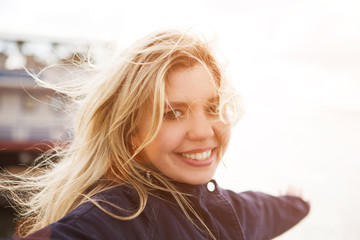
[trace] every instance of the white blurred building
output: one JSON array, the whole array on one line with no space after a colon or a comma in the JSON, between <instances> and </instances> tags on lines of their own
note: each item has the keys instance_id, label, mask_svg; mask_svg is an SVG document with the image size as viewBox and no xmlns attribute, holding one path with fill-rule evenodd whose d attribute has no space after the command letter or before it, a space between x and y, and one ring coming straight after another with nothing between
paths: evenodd
<instances>
[{"instance_id":1,"label":"white blurred building","mask_svg":"<svg viewBox=\"0 0 360 240\"><path fill-rule=\"evenodd\" d=\"M33 77L28 74L25 70L21 69L10 70L6 69L7 61L11 56L0 52L0 167L7 168L14 168L14 166L27 165L33 161L39 153L49 149L55 143L60 143L69 138L66 128L69 126L69 119L64 111L65 103L63 97L51 90L38 86ZM39 72L45 65L40 62L33 56L26 56L24 53L25 67L31 71ZM42 74L40 77L46 79L55 78L59 80L65 73L55 69Z\"/></svg>"}]
</instances>

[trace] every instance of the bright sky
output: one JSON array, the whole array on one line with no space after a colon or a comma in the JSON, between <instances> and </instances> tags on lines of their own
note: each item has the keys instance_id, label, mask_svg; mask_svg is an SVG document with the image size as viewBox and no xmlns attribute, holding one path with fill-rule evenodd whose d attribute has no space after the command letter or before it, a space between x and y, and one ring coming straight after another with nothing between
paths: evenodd
<instances>
[{"instance_id":1,"label":"bright sky","mask_svg":"<svg viewBox=\"0 0 360 240\"><path fill-rule=\"evenodd\" d=\"M211 35L216 35L221 50L228 63L230 77L244 98L247 113L234 131L232 144L229 149L229 169L220 171L219 176L223 184L234 189L245 190L249 188L274 192L281 186L288 184L289 179L300 185L308 194L313 206L311 216L302 227L283 239L360 239L359 223L357 217L360 213L359 201L360 143L360 0L202 0L187 0L179 1L159 0L129 1L52 0L0 0L0 36L20 36L31 38L44 36L49 38L115 40L125 47L138 38L159 28L174 26L187 27L196 26Z\"/></svg>"},{"instance_id":2,"label":"bright sky","mask_svg":"<svg viewBox=\"0 0 360 240\"><path fill-rule=\"evenodd\" d=\"M330 105L345 105L352 108L360 108L360 71L358 67L360 63L360 2L355 0L313 0L309 1L285 0L272 1L264 0L245 1L227 0L186 0L179 2L162 0L146 1L115 1L105 0L101 1L81 0L48 1L44 0L0 0L0 35L29 37L44 36L51 38L116 40L125 47L139 37L159 28L174 26L197 26L217 37L222 51L229 62L230 74L243 90L243 94L257 101L265 101L269 98L280 103L283 97L287 97L289 101L311 104Z\"/></svg>"}]
</instances>

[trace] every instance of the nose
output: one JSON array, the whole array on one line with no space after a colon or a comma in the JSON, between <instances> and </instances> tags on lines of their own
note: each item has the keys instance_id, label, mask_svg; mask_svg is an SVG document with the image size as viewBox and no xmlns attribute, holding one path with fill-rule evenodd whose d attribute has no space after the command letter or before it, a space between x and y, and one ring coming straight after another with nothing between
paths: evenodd
<instances>
[{"instance_id":1,"label":"nose","mask_svg":"<svg viewBox=\"0 0 360 240\"><path fill-rule=\"evenodd\" d=\"M204 111L199 111L199 112L191 114L192 115L188 123L187 136L189 140L196 141L200 141L205 140L214 136L214 125L213 120L208 117Z\"/></svg>"}]
</instances>

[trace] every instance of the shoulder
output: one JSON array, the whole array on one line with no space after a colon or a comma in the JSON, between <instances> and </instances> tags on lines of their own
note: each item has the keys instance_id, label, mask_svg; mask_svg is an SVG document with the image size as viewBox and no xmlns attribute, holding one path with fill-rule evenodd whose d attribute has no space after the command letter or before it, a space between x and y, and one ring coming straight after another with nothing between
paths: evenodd
<instances>
[{"instance_id":1,"label":"shoulder","mask_svg":"<svg viewBox=\"0 0 360 240\"><path fill-rule=\"evenodd\" d=\"M121 220L125 217L129 217L135 213L139 206L139 197L135 190L126 186L120 186L102 192L96 195L91 199L95 202L90 201L82 204L70 212L57 222L53 223L37 232L32 236L39 236L44 233L51 236L50 238L38 238L41 239L129 239L128 236L136 236L136 239L149 239L153 217L150 211L144 211L138 216L130 220ZM138 231L140 226L143 231Z\"/></svg>"},{"instance_id":2,"label":"shoulder","mask_svg":"<svg viewBox=\"0 0 360 240\"><path fill-rule=\"evenodd\" d=\"M92 197L92 201L88 201L82 204L63 217L59 222L64 222L71 223L75 224L85 219L94 217L96 218L109 216L103 210L108 211L113 214L120 215L131 212L137 209L139 201L138 195L134 189L130 187L124 185L124 186L115 187L99 193Z\"/></svg>"},{"instance_id":3,"label":"shoulder","mask_svg":"<svg viewBox=\"0 0 360 240\"><path fill-rule=\"evenodd\" d=\"M111 232L116 235L113 231L117 231L121 229L131 231L131 228L135 228L141 225L144 229L150 221L150 217L148 211L143 211L140 216L129 220L125 220L123 219L133 215L139 209L139 199L138 195L134 189L126 186L120 186L103 192L93 197L93 202L86 202L75 209L58 222L76 225L78 228L85 229L88 231L93 231L99 233L104 233L104 231Z\"/></svg>"}]
</instances>

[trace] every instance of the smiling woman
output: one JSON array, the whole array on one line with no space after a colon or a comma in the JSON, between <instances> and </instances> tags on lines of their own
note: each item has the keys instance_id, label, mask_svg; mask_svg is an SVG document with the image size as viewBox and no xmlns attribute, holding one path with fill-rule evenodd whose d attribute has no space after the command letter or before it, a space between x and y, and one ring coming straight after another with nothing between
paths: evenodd
<instances>
[{"instance_id":1,"label":"smiling woman","mask_svg":"<svg viewBox=\"0 0 360 240\"><path fill-rule=\"evenodd\" d=\"M38 173L12 176L0 183L1 190L6 190L16 203L22 218L17 233L25 239L218 239L269 239L279 235L300 221L309 212L309 205L299 197L289 195L277 197L255 192L238 193L220 188L212 178L227 146L231 127L238 120L240 113L237 96L229 86L218 62L206 41L191 31L162 30L140 39L130 48L118 55L86 82L70 86L52 86L58 91L78 101L79 106L71 143L57 155L59 160L54 164L49 157L40 165L33 168ZM48 86L40 80L41 84Z\"/></svg>"},{"instance_id":2,"label":"smiling woman","mask_svg":"<svg viewBox=\"0 0 360 240\"><path fill-rule=\"evenodd\" d=\"M166 94L167 108L164 115L165 119L162 124L156 136L151 143L144 148L142 159L147 165L158 170L171 179L180 182L191 184L201 184L210 181L215 172L221 158L220 149L225 149L227 145L229 136L229 126L220 121L220 117L209 110L209 106L214 104L213 100L218 98L218 92L215 87L214 80L206 66L197 64L188 68L180 68L171 72L168 76L165 89ZM137 135L139 139L144 139L150 127L152 113L148 111L141 122L138 127ZM215 105L215 110L219 107Z\"/></svg>"}]
</instances>

